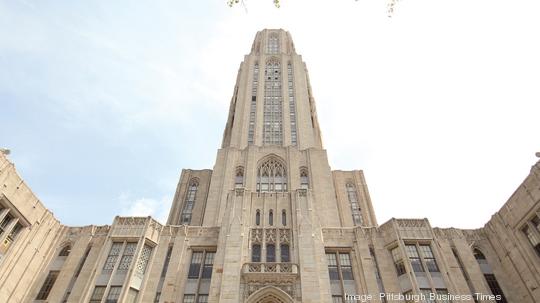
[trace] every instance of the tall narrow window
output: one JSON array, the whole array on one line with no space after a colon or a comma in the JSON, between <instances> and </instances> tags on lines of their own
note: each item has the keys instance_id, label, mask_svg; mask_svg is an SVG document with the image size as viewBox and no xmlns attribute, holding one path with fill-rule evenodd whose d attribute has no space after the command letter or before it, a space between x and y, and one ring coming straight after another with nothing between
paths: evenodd
<instances>
[{"instance_id":1,"label":"tall narrow window","mask_svg":"<svg viewBox=\"0 0 540 303\"><path fill-rule=\"evenodd\" d=\"M251 145L254 143L255 123L257 99L257 95L259 74L259 67L258 63L255 63L253 74L252 91L250 107L249 125L248 132L248 144Z\"/></svg>"},{"instance_id":2,"label":"tall narrow window","mask_svg":"<svg viewBox=\"0 0 540 303\"><path fill-rule=\"evenodd\" d=\"M270 33L268 37L267 49L267 53L270 54L275 54L279 53L280 47L279 41L279 37L278 33L273 32L275 33Z\"/></svg>"},{"instance_id":3,"label":"tall narrow window","mask_svg":"<svg viewBox=\"0 0 540 303\"><path fill-rule=\"evenodd\" d=\"M287 176L285 166L282 161L278 160L277 157L271 157L259 165L257 172L257 192L283 192L287 191Z\"/></svg>"},{"instance_id":4,"label":"tall narrow window","mask_svg":"<svg viewBox=\"0 0 540 303\"><path fill-rule=\"evenodd\" d=\"M212 274L215 251L210 251L205 250L201 251L194 251L193 253L188 275L188 279L195 279L186 285L184 298L184 302L207 302L208 294L208 288L198 287L197 288L189 287L189 285L195 285L209 284ZM192 283L196 281L196 284Z\"/></svg>"},{"instance_id":5,"label":"tall narrow window","mask_svg":"<svg viewBox=\"0 0 540 303\"><path fill-rule=\"evenodd\" d=\"M296 109L294 91L293 71L291 63L288 63L288 86L289 108L290 121L291 133L291 145L296 146L297 144L297 136L296 113Z\"/></svg>"},{"instance_id":6,"label":"tall narrow window","mask_svg":"<svg viewBox=\"0 0 540 303\"><path fill-rule=\"evenodd\" d=\"M163 268L161 274L162 279L164 277L165 277L168 270L169 265L172 253L173 247L171 244L168 248L167 254L164 263Z\"/></svg>"},{"instance_id":7,"label":"tall narrow window","mask_svg":"<svg viewBox=\"0 0 540 303\"><path fill-rule=\"evenodd\" d=\"M104 271L112 271L116 263L116 261L120 253L123 243L121 242L114 242L111 247L110 251L103 268Z\"/></svg>"},{"instance_id":8,"label":"tall narrow window","mask_svg":"<svg viewBox=\"0 0 540 303\"><path fill-rule=\"evenodd\" d=\"M301 169L300 167L300 188L303 189L308 189L309 187L309 182L308 171L306 167L302 167Z\"/></svg>"},{"instance_id":9,"label":"tall narrow window","mask_svg":"<svg viewBox=\"0 0 540 303\"><path fill-rule=\"evenodd\" d=\"M104 286L97 286L95 287L89 302L92 303L100 303L105 293L106 287Z\"/></svg>"},{"instance_id":10,"label":"tall narrow window","mask_svg":"<svg viewBox=\"0 0 540 303\"><path fill-rule=\"evenodd\" d=\"M266 262L274 262L276 261L275 256L275 245L273 244L267 244L266 247Z\"/></svg>"},{"instance_id":11,"label":"tall narrow window","mask_svg":"<svg viewBox=\"0 0 540 303\"><path fill-rule=\"evenodd\" d=\"M270 226L273 226L273 212L271 209L269 212L269 218L268 222Z\"/></svg>"},{"instance_id":12,"label":"tall narrow window","mask_svg":"<svg viewBox=\"0 0 540 303\"><path fill-rule=\"evenodd\" d=\"M420 251L426 265L428 271L431 272L439 272L439 269L436 261L432 251L430 245L419 245Z\"/></svg>"},{"instance_id":13,"label":"tall narrow window","mask_svg":"<svg viewBox=\"0 0 540 303\"><path fill-rule=\"evenodd\" d=\"M36 300L46 300L48 297L50 292L54 285L59 273L59 271L50 271L43 284L36 298Z\"/></svg>"},{"instance_id":14,"label":"tall narrow window","mask_svg":"<svg viewBox=\"0 0 540 303\"><path fill-rule=\"evenodd\" d=\"M347 252L326 252L327 261L331 287L332 296L339 296L343 297L347 294L351 294L357 292L354 288L354 283L350 283L354 278L353 274L350 254Z\"/></svg>"},{"instance_id":15,"label":"tall narrow window","mask_svg":"<svg viewBox=\"0 0 540 303\"><path fill-rule=\"evenodd\" d=\"M153 248L145 243L141 252L136 265L135 271L136 275L142 278L144 275L146 271L148 263L149 263L150 257L152 253Z\"/></svg>"},{"instance_id":16,"label":"tall narrow window","mask_svg":"<svg viewBox=\"0 0 540 303\"><path fill-rule=\"evenodd\" d=\"M353 221L355 225L361 225L362 223L361 210L359 206L357 195L356 187L351 183L347 183L346 186L347 191L348 199L350 203L352 213Z\"/></svg>"},{"instance_id":17,"label":"tall narrow window","mask_svg":"<svg viewBox=\"0 0 540 303\"><path fill-rule=\"evenodd\" d=\"M244 185L244 170L242 166L236 168L235 183L235 188L242 188Z\"/></svg>"},{"instance_id":18,"label":"tall narrow window","mask_svg":"<svg viewBox=\"0 0 540 303\"><path fill-rule=\"evenodd\" d=\"M391 250L391 252L394 263L398 277L406 273L406 270L400 249L399 247L395 247L395 248Z\"/></svg>"},{"instance_id":19,"label":"tall narrow window","mask_svg":"<svg viewBox=\"0 0 540 303\"><path fill-rule=\"evenodd\" d=\"M260 220L261 216L260 214L260 210L256 210L255 220L255 224L258 226L260 225Z\"/></svg>"},{"instance_id":20,"label":"tall narrow window","mask_svg":"<svg viewBox=\"0 0 540 303\"><path fill-rule=\"evenodd\" d=\"M413 267L414 272L424 272L424 269L421 262L419 253L418 252L416 245L412 244L414 245L406 245L406 248L407 254L411 263L412 269Z\"/></svg>"},{"instance_id":21,"label":"tall narrow window","mask_svg":"<svg viewBox=\"0 0 540 303\"><path fill-rule=\"evenodd\" d=\"M267 62L265 70L264 103L264 108L263 139L264 145L282 145L282 93L281 72L280 63L277 59L273 58Z\"/></svg>"},{"instance_id":22,"label":"tall narrow window","mask_svg":"<svg viewBox=\"0 0 540 303\"><path fill-rule=\"evenodd\" d=\"M117 303L121 293L122 287L120 286L111 286L109 292L105 301L105 303Z\"/></svg>"},{"instance_id":23,"label":"tall narrow window","mask_svg":"<svg viewBox=\"0 0 540 303\"><path fill-rule=\"evenodd\" d=\"M286 211L284 210L282 210L282 226L286 226L287 224L287 220Z\"/></svg>"},{"instance_id":24,"label":"tall narrow window","mask_svg":"<svg viewBox=\"0 0 540 303\"><path fill-rule=\"evenodd\" d=\"M191 222L192 214L197 192L198 186L199 184L197 179L192 179L189 184L189 185L184 205L184 207L181 214L180 222L183 226L183 224L189 225Z\"/></svg>"},{"instance_id":25,"label":"tall narrow window","mask_svg":"<svg viewBox=\"0 0 540 303\"><path fill-rule=\"evenodd\" d=\"M193 252L191 261L188 274L188 279L195 279L199 278L199 274L203 257L203 252Z\"/></svg>"},{"instance_id":26,"label":"tall narrow window","mask_svg":"<svg viewBox=\"0 0 540 303\"><path fill-rule=\"evenodd\" d=\"M258 244L253 244L252 247L252 262L261 262L261 246Z\"/></svg>"},{"instance_id":27,"label":"tall narrow window","mask_svg":"<svg viewBox=\"0 0 540 303\"><path fill-rule=\"evenodd\" d=\"M12 215L8 213L8 214L4 216L4 217L0 223L0 236L4 234L5 231L6 233L7 228L9 225L9 224L13 218L13 216Z\"/></svg>"},{"instance_id":28,"label":"tall narrow window","mask_svg":"<svg viewBox=\"0 0 540 303\"><path fill-rule=\"evenodd\" d=\"M203 266L201 278L204 279L210 279L212 275L213 266L215 254L214 252L206 252L205 257L204 265Z\"/></svg>"},{"instance_id":29,"label":"tall narrow window","mask_svg":"<svg viewBox=\"0 0 540 303\"><path fill-rule=\"evenodd\" d=\"M118 270L124 271L128 270L130 266L137 247L137 243L135 242L128 242L125 247L123 253L120 263L118 267Z\"/></svg>"},{"instance_id":30,"label":"tall narrow window","mask_svg":"<svg viewBox=\"0 0 540 303\"><path fill-rule=\"evenodd\" d=\"M290 262L290 254L289 245L287 244L281 244L280 247L281 258L280 261L283 262Z\"/></svg>"},{"instance_id":31,"label":"tall narrow window","mask_svg":"<svg viewBox=\"0 0 540 303\"><path fill-rule=\"evenodd\" d=\"M481 251L475 248L473 251L474 256L478 263L486 281L493 295L497 296L495 300L497 303L508 303L503 292L485 256Z\"/></svg>"}]
</instances>

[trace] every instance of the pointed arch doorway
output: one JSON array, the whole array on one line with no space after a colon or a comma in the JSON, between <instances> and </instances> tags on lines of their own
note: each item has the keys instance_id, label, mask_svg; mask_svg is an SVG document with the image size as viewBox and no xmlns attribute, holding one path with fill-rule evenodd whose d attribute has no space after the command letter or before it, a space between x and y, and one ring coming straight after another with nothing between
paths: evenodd
<instances>
[{"instance_id":1,"label":"pointed arch doorway","mask_svg":"<svg viewBox=\"0 0 540 303\"><path fill-rule=\"evenodd\" d=\"M268 286L258 290L249 297L246 303L294 303L293 299L285 292L282 290L273 286Z\"/></svg>"}]
</instances>

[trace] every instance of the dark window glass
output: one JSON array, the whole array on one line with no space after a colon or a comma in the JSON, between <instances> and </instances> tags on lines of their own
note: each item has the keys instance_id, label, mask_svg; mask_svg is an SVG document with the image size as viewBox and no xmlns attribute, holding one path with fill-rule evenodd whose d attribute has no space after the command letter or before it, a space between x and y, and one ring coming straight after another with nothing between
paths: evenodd
<instances>
[{"instance_id":1,"label":"dark window glass","mask_svg":"<svg viewBox=\"0 0 540 303\"><path fill-rule=\"evenodd\" d=\"M266 247L266 262L275 262L275 246L272 244L268 244Z\"/></svg>"},{"instance_id":2,"label":"dark window glass","mask_svg":"<svg viewBox=\"0 0 540 303\"><path fill-rule=\"evenodd\" d=\"M252 262L261 262L261 246L258 244L254 244L252 247Z\"/></svg>"},{"instance_id":3,"label":"dark window glass","mask_svg":"<svg viewBox=\"0 0 540 303\"><path fill-rule=\"evenodd\" d=\"M213 265L215 254L214 252L206 252L204 264L202 274L202 279L210 279L212 275Z\"/></svg>"},{"instance_id":4,"label":"dark window glass","mask_svg":"<svg viewBox=\"0 0 540 303\"><path fill-rule=\"evenodd\" d=\"M507 301L501 288L498 282L493 274L484 274L485 279L488 284L493 295L497 296L496 301L498 303L507 303Z\"/></svg>"},{"instance_id":5,"label":"dark window glass","mask_svg":"<svg viewBox=\"0 0 540 303\"><path fill-rule=\"evenodd\" d=\"M36 299L37 300L46 300L51 290L52 289L57 278L58 277L59 271L50 271L43 284L41 289L40 290Z\"/></svg>"},{"instance_id":6,"label":"dark window glass","mask_svg":"<svg viewBox=\"0 0 540 303\"><path fill-rule=\"evenodd\" d=\"M282 212L282 225L285 226L287 225L286 212L284 209Z\"/></svg>"},{"instance_id":7,"label":"dark window glass","mask_svg":"<svg viewBox=\"0 0 540 303\"><path fill-rule=\"evenodd\" d=\"M188 274L188 279L195 279L199 278L199 275L203 256L203 252L193 252Z\"/></svg>"},{"instance_id":8,"label":"dark window glass","mask_svg":"<svg viewBox=\"0 0 540 303\"><path fill-rule=\"evenodd\" d=\"M255 223L257 226L260 225L260 212L258 209L256 212Z\"/></svg>"},{"instance_id":9,"label":"dark window glass","mask_svg":"<svg viewBox=\"0 0 540 303\"><path fill-rule=\"evenodd\" d=\"M274 211L270 210L269 215L269 225L272 226L273 226L273 212Z\"/></svg>"},{"instance_id":10,"label":"dark window glass","mask_svg":"<svg viewBox=\"0 0 540 303\"><path fill-rule=\"evenodd\" d=\"M290 256L289 245L285 244L281 244L280 248L281 254L281 262L290 262Z\"/></svg>"}]
</instances>

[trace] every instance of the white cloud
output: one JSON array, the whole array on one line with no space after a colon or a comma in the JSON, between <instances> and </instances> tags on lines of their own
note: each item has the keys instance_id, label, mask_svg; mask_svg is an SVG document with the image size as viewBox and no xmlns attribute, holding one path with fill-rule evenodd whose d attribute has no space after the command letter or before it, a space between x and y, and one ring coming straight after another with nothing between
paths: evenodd
<instances>
[{"instance_id":1,"label":"white cloud","mask_svg":"<svg viewBox=\"0 0 540 303\"><path fill-rule=\"evenodd\" d=\"M120 215L123 216L151 216L158 221L164 225L167 220L172 201L171 197L165 196L159 199L142 197L143 198L133 198L127 193L123 193L118 197L119 202L122 207Z\"/></svg>"}]
</instances>

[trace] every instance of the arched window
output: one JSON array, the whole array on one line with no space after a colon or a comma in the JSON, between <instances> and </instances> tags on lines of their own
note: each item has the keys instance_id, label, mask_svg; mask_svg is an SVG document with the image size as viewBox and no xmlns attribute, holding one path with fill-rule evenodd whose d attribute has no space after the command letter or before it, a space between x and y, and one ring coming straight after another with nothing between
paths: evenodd
<instances>
[{"instance_id":1,"label":"arched window","mask_svg":"<svg viewBox=\"0 0 540 303\"><path fill-rule=\"evenodd\" d=\"M252 247L252 262L261 262L261 248L260 244L253 244Z\"/></svg>"},{"instance_id":2,"label":"arched window","mask_svg":"<svg viewBox=\"0 0 540 303\"><path fill-rule=\"evenodd\" d=\"M190 181L183 209L181 214L180 223L181 225L185 224L189 225L191 221L193 209L199 184L198 180L195 178Z\"/></svg>"},{"instance_id":3,"label":"arched window","mask_svg":"<svg viewBox=\"0 0 540 303\"><path fill-rule=\"evenodd\" d=\"M235 181L235 188L240 188L244 186L244 171L243 167L240 166L236 168Z\"/></svg>"},{"instance_id":4,"label":"arched window","mask_svg":"<svg viewBox=\"0 0 540 303\"><path fill-rule=\"evenodd\" d=\"M71 246L69 245L65 245L67 246L63 247L58 256L69 256L69 255L71 251Z\"/></svg>"},{"instance_id":5,"label":"arched window","mask_svg":"<svg viewBox=\"0 0 540 303\"><path fill-rule=\"evenodd\" d=\"M282 217L281 215L282 222L282 226L286 226L287 225L286 212L285 210L282 210Z\"/></svg>"},{"instance_id":6,"label":"arched window","mask_svg":"<svg viewBox=\"0 0 540 303\"><path fill-rule=\"evenodd\" d=\"M478 262L487 263L487 261L485 255L479 250L475 248L473 252L474 254L474 256L477 261Z\"/></svg>"},{"instance_id":7,"label":"arched window","mask_svg":"<svg viewBox=\"0 0 540 303\"><path fill-rule=\"evenodd\" d=\"M308 171L306 167L301 167L300 170L300 188L303 189L308 189L309 187L309 182Z\"/></svg>"},{"instance_id":8,"label":"arched window","mask_svg":"<svg viewBox=\"0 0 540 303\"><path fill-rule=\"evenodd\" d=\"M275 253L275 245L273 244L267 244L266 247L266 262L276 262Z\"/></svg>"},{"instance_id":9,"label":"arched window","mask_svg":"<svg viewBox=\"0 0 540 303\"><path fill-rule=\"evenodd\" d=\"M355 186L351 183L350 182L346 184L347 193L349 202L350 202L351 209L354 225L360 225L364 222L362 222L361 211L360 209Z\"/></svg>"},{"instance_id":10,"label":"arched window","mask_svg":"<svg viewBox=\"0 0 540 303\"><path fill-rule=\"evenodd\" d=\"M273 226L273 210L270 210L269 213L269 221L268 221L270 226Z\"/></svg>"},{"instance_id":11,"label":"arched window","mask_svg":"<svg viewBox=\"0 0 540 303\"><path fill-rule=\"evenodd\" d=\"M263 134L263 143L266 145L282 145L282 93L281 70L280 63L277 58L272 58L266 63L265 72L264 99Z\"/></svg>"},{"instance_id":12,"label":"arched window","mask_svg":"<svg viewBox=\"0 0 540 303\"><path fill-rule=\"evenodd\" d=\"M287 244L281 244L280 247L281 258L280 261L283 262L290 262L290 256L289 245Z\"/></svg>"},{"instance_id":13,"label":"arched window","mask_svg":"<svg viewBox=\"0 0 540 303\"><path fill-rule=\"evenodd\" d=\"M270 157L260 165L258 169L257 180L257 192L283 192L287 191L287 176L284 163L276 157Z\"/></svg>"},{"instance_id":14,"label":"arched window","mask_svg":"<svg viewBox=\"0 0 540 303\"><path fill-rule=\"evenodd\" d=\"M260 218L261 218L260 214L260 210L257 210L256 213L255 219L255 223L258 227L260 224Z\"/></svg>"}]
</instances>

